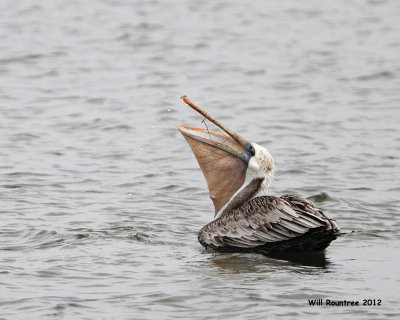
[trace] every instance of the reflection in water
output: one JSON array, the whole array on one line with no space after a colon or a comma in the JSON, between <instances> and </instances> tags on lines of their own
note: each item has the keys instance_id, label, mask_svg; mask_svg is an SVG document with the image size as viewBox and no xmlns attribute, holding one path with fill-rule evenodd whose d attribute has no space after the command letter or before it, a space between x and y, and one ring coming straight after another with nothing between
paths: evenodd
<instances>
[{"instance_id":1,"label":"reflection in water","mask_svg":"<svg viewBox=\"0 0 400 320\"><path fill-rule=\"evenodd\" d=\"M286 252L272 253L267 256L276 259L288 261L298 265L314 267L325 268L329 265L329 261L325 258L325 251L318 251L314 252Z\"/></svg>"},{"instance_id":2,"label":"reflection in water","mask_svg":"<svg viewBox=\"0 0 400 320\"><path fill-rule=\"evenodd\" d=\"M266 268L262 268L267 265L267 260L264 256L257 254L243 254L239 253L235 254L229 253L216 253L211 259L212 263L219 267L222 271L230 273L254 273L262 271L265 272L271 271Z\"/></svg>"},{"instance_id":3,"label":"reflection in water","mask_svg":"<svg viewBox=\"0 0 400 320\"><path fill-rule=\"evenodd\" d=\"M225 253L216 253L212 258L212 262L222 270L238 273L271 272L285 265L287 266L287 262L291 263L294 267L299 266L313 267L326 269L330 263L325 256L325 251L317 251L315 252L295 252L275 253L271 253L267 255L253 254L247 254L239 253L235 254Z\"/></svg>"}]
</instances>

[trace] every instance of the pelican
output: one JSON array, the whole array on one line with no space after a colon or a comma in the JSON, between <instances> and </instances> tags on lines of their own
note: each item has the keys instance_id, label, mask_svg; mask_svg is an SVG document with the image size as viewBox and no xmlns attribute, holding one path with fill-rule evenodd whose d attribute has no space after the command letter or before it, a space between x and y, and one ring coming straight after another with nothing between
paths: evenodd
<instances>
[{"instance_id":1,"label":"pelican","mask_svg":"<svg viewBox=\"0 0 400 320\"><path fill-rule=\"evenodd\" d=\"M198 234L198 240L205 248L209 248L222 252L254 252L264 254L288 251L317 251L324 250L340 233L340 229L334 220L330 219L311 201L295 195L288 194L278 197L268 195L267 190L272 178L275 165L272 157L267 149L255 143L249 141L208 114L186 97L182 96L183 101L226 133L191 127L184 125L178 125L178 129L186 140L195 156L207 182L210 196L215 208L214 219L203 227Z\"/></svg>"}]
</instances>

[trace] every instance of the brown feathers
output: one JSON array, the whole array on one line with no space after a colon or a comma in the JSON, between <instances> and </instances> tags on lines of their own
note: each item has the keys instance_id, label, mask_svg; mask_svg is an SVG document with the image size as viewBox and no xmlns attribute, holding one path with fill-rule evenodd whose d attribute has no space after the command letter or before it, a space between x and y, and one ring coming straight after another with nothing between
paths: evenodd
<instances>
[{"instance_id":1,"label":"brown feathers","mask_svg":"<svg viewBox=\"0 0 400 320\"><path fill-rule=\"evenodd\" d=\"M308 245L316 244L320 247L324 245L326 246L335 238L334 234L340 231L338 226L333 221L328 219L322 213L311 201L294 196L286 195L280 198L269 196L258 197L251 200L234 210L223 214L218 218L202 228L199 233L199 241L203 246L222 251L231 251L235 248L246 251L247 250L266 248L274 242L274 246L281 242L290 241L297 244L296 239L304 239L306 235L312 234L313 239L318 239L315 234L317 231L321 233L321 238L325 241L320 243L316 241Z\"/></svg>"}]
</instances>

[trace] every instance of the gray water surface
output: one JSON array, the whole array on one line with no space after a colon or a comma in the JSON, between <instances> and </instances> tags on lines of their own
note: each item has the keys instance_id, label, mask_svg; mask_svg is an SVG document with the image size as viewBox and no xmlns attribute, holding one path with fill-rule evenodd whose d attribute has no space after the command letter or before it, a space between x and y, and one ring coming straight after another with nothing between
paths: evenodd
<instances>
[{"instance_id":1,"label":"gray water surface","mask_svg":"<svg viewBox=\"0 0 400 320\"><path fill-rule=\"evenodd\" d=\"M215 1L60 1L4 1L0 2L0 319L271 319L281 316L285 319L399 319L400 278L399 205L400 185L400 1ZM295 257L268 257L252 254L222 254L205 251L197 241L197 231L213 217L213 209L203 176L187 144L176 129L177 123L203 127L202 118L178 100L183 93L242 135L268 148L274 157L277 168L270 195L293 193L312 199L348 233L331 244L324 254ZM382 306L310 307L307 300L316 298L345 300L382 299Z\"/></svg>"}]
</instances>

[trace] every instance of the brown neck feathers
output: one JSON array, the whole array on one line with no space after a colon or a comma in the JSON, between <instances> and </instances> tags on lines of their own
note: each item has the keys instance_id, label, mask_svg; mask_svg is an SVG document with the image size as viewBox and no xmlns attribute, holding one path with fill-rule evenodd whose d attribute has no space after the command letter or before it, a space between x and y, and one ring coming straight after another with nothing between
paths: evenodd
<instances>
[{"instance_id":1,"label":"brown neck feathers","mask_svg":"<svg viewBox=\"0 0 400 320\"><path fill-rule=\"evenodd\" d=\"M255 178L242 190L235 196L225 209L222 214L222 215L230 212L236 209L251 198L259 189L261 185L264 180L264 178Z\"/></svg>"}]
</instances>

